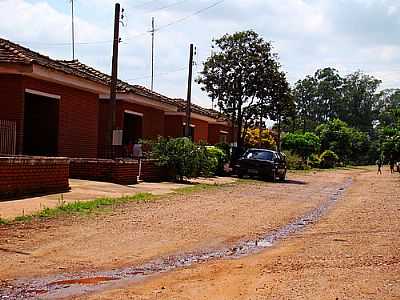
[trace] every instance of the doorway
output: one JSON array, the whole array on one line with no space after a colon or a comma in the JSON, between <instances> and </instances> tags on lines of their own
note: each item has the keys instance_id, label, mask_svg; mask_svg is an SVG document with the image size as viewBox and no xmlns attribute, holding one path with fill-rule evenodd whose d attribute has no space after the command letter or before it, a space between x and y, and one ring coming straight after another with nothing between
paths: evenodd
<instances>
[{"instance_id":1,"label":"doorway","mask_svg":"<svg viewBox=\"0 0 400 300\"><path fill-rule=\"evenodd\" d=\"M130 112L124 112L123 131L123 144L126 145L130 144L135 144L139 142L139 140L143 138L143 117L141 114Z\"/></svg>"},{"instance_id":2,"label":"doorway","mask_svg":"<svg viewBox=\"0 0 400 300\"><path fill-rule=\"evenodd\" d=\"M25 96L24 119L24 136L23 140L24 146L24 154L38 156L57 156L58 152L58 142L59 120L59 99L50 98L45 96L28 93L26 91Z\"/></svg>"}]
</instances>

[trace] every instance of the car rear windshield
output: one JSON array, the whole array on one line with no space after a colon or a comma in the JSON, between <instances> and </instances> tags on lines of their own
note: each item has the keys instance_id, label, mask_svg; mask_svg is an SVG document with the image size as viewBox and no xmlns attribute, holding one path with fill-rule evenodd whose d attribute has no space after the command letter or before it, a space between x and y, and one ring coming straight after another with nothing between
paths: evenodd
<instances>
[{"instance_id":1,"label":"car rear windshield","mask_svg":"<svg viewBox=\"0 0 400 300\"><path fill-rule=\"evenodd\" d=\"M267 160L272 161L273 159L273 153L271 152L266 151L262 151L250 150L252 151L247 151L244 156L247 159L254 159Z\"/></svg>"}]
</instances>

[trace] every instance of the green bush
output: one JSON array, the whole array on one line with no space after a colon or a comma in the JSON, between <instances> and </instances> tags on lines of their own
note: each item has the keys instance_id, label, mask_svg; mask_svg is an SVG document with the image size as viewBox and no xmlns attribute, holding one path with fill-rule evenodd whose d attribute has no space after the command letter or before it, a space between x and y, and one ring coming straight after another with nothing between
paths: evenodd
<instances>
[{"instance_id":1,"label":"green bush","mask_svg":"<svg viewBox=\"0 0 400 300\"><path fill-rule=\"evenodd\" d=\"M287 161L287 165L288 169L293 170L307 170L311 168L304 162L304 161L302 157L297 154L291 152L287 152L289 153L286 153Z\"/></svg>"},{"instance_id":2,"label":"green bush","mask_svg":"<svg viewBox=\"0 0 400 300\"><path fill-rule=\"evenodd\" d=\"M339 162L339 158L337 154L330 150L327 150L323 152L320 157L320 167L323 168L332 168L336 167L337 163Z\"/></svg>"},{"instance_id":3,"label":"green bush","mask_svg":"<svg viewBox=\"0 0 400 300\"><path fill-rule=\"evenodd\" d=\"M320 147L320 141L319 137L309 131L304 134L289 133L283 137L282 142L282 147L302 157L303 161L306 161L309 156L313 154L318 152Z\"/></svg>"},{"instance_id":4,"label":"green bush","mask_svg":"<svg viewBox=\"0 0 400 300\"><path fill-rule=\"evenodd\" d=\"M218 159L211 153L208 150L204 145L197 145L187 138L159 138L157 141L152 143L151 157L157 160L158 165L167 167L172 177L180 181L184 181L184 177L191 178L201 176L209 176L213 175L218 166Z\"/></svg>"},{"instance_id":5,"label":"green bush","mask_svg":"<svg viewBox=\"0 0 400 300\"><path fill-rule=\"evenodd\" d=\"M319 168L321 163L321 161L317 154L312 154L311 156L310 154L308 161L308 165L313 168Z\"/></svg>"},{"instance_id":6,"label":"green bush","mask_svg":"<svg viewBox=\"0 0 400 300\"><path fill-rule=\"evenodd\" d=\"M216 148L217 146L217 148L222 150L225 154L227 162L230 161L231 157L231 146L227 143L219 143L215 145Z\"/></svg>"},{"instance_id":7,"label":"green bush","mask_svg":"<svg viewBox=\"0 0 400 300\"><path fill-rule=\"evenodd\" d=\"M228 161L226 153L221 149L215 146L208 146L210 147L206 147L208 155L208 158L211 162L212 169L211 170L213 174L218 175L220 176L224 174L224 166Z\"/></svg>"}]
</instances>

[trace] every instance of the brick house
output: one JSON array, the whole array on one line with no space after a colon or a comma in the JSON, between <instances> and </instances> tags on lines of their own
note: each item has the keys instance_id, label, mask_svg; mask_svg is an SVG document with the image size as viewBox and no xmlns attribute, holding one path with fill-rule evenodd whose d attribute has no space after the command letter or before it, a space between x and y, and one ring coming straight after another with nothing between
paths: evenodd
<instances>
[{"instance_id":1,"label":"brick house","mask_svg":"<svg viewBox=\"0 0 400 300\"><path fill-rule=\"evenodd\" d=\"M0 39L0 119L16 122L16 154L93 158L101 156L105 141L106 123L109 116L109 76L77 61L55 60L4 39ZM139 86L118 81L116 123L118 128L123 129L123 143L134 142L141 138L150 139L159 136L179 137L183 135L185 105L182 100L172 99ZM192 124L194 139L197 143L202 140L212 144L222 141L230 141L230 127L228 123L220 119L215 112L193 105L192 110Z\"/></svg>"},{"instance_id":2,"label":"brick house","mask_svg":"<svg viewBox=\"0 0 400 300\"><path fill-rule=\"evenodd\" d=\"M223 142L226 143L231 142L232 138L230 123L223 119L217 111L204 108L193 103L191 106L191 132L193 140L197 143L200 142L205 142L212 145ZM177 112L166 112L166 136L176 137L184 135L184 130L186 123L186 101L182 99L174 99L178 108Z\"/></svg>"}]
</instances>

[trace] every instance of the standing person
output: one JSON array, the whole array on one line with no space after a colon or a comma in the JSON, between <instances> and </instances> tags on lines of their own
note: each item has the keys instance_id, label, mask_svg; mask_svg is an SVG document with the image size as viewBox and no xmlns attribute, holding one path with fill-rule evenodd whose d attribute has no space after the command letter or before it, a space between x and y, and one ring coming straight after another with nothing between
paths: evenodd
<instances>
[{"instance_id":1,"label":"standing person","mask_svg":"<svg viewBox=\"0 0 400 300\"><path fill-rule=\"evenodd\" d=\"M390 169L391 173L395 173L394 172L395 163L393 159L391 159L390 162Z\"/></svg>"},{"instance_id":2,"label":"standing person","mask_svg":"<svg viewBox=\"0 0 400 300\"><path fill-rule=\"evenodd\" d=\"M383 175L382 174L382 161L383 160L379 159L376 161L377 167L378 165L378 169L377 174Z\"/></svg>"}]
</instances>

